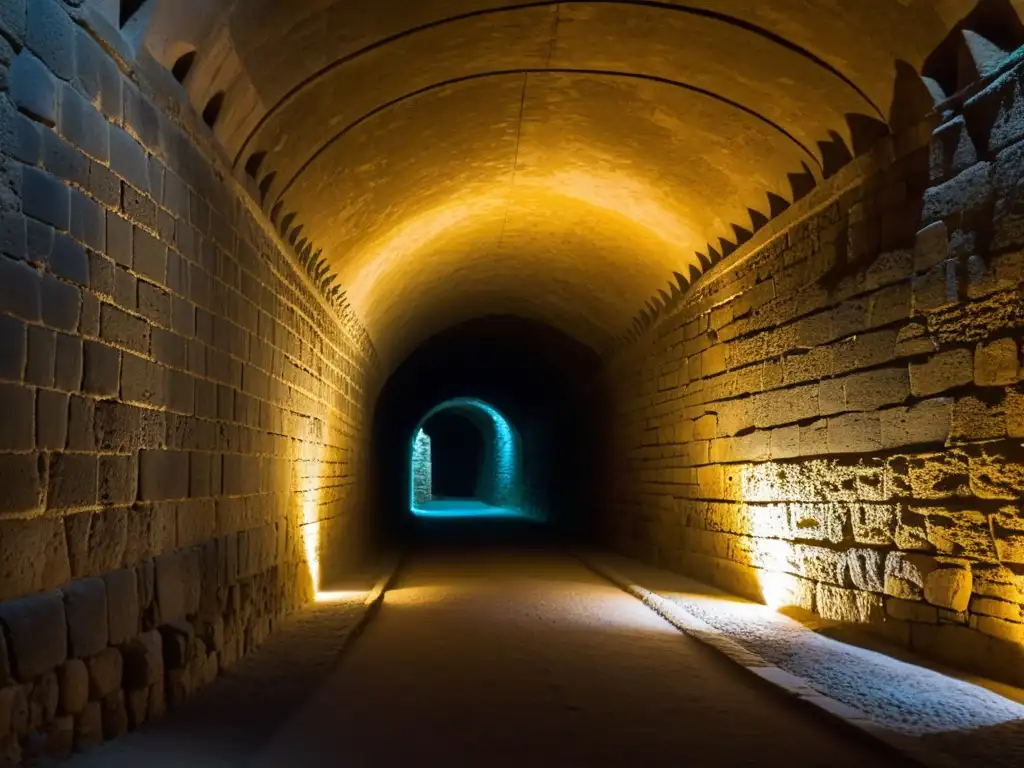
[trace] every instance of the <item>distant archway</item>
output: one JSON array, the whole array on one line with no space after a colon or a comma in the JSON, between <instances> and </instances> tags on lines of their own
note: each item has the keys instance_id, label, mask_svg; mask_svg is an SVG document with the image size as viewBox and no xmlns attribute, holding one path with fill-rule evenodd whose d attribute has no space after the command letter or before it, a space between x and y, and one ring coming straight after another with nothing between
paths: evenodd
<instances>
[{"instance_id":1,"label":"distant archway","mask_svg":"<svg viewBox=\"0 0 1024 768\"><path fill-rule=\"evenodd\" d=\"M420 419L412 435L409 467L410 475L410 511L416 516L462 517L497 516L524 516L523 503L521 441L515 429L499 411L483 401L473 398L455 398L434 407ZM434 445L427 424L436 417L447 413L463 417L477 429L483 445L482 456L478 464L464 467L476 479L471 483L472 495L452 497L440 494L434 476L434 465L438 450L444 450L445 445Z\"/></svg>"}]
</instances>

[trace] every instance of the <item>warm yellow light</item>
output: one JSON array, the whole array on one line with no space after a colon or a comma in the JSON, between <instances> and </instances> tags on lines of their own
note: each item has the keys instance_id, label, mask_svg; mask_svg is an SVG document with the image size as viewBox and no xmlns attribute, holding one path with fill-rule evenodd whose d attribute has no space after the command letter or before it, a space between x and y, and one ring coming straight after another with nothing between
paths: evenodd
<instances>
[{"instance_id":1,"label":"warm yellow light","mask_svg":"<svg viewBox=\"0 0 1024 768\"><path fill-rule=\"evenodd\" d=\"M369 592L361 590L349 590L347 591L317 591L315 595L315 602L323 604L326 603L333 603L354 602L364 600Z\"/></svg>"}]
</instances>

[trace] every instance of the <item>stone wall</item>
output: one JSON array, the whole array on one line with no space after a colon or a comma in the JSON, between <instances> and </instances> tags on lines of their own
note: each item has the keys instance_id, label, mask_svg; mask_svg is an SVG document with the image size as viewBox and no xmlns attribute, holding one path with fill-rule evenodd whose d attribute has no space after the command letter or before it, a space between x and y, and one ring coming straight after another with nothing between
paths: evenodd
<instances>
[{"instance_id":1,"label":"stone wall","mask_svg":"<svg viewBox=\"0 0 1024 768\"><path fill-rule=\"evenodd\" d=\"M374 375L365 338L315 291L255 205L225 170L208 130L190 109L175 81L151 62L131 60L120 34L77 2L6 0L0 6L0 418L0 763L17 762L25 750L60 754L116 736L152 718L258 645L283 616L311 598L314 579L357 555L361 539L362 405Z\"/></svg>"},{"instance_id":2,"label":"stone wall","mask_svg":"<svg viewBox=\"0 0 1024 768\"><path fill-rule=\"evenodd\" d=\"M605 537L623 550L774 605L796 605L832 619L865 625L925 654L1022 685L1024 679L1024 516L1024 398L1020 350L1024 319L1024 142L1023 70L1018 66L952 101L914 135L899 136L854 163L797 206L755 245L719 265L694 286L675 313L610 363L607 383L616 400L610 496L603 518Z\"/></svg>"}]
</instances>

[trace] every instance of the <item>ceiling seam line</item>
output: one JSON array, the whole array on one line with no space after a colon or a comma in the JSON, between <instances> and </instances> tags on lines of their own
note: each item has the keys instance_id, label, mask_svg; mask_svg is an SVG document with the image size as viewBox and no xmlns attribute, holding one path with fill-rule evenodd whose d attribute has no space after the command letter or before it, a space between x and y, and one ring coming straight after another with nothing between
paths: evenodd
<instances>
[{"instance_id":1,"label":"ceiling seam line","mask_svg":"<svg viewBox=\"0 0 1024 768\"><path fill-rule=\"evenodd\" d=\"M237 167L244 153L258 132L262 130L273 115L295 96L329 72L381 47L421 32L481 16L525 10L570 2L581 4L636 6L686 14L715 20L727 25L733 26L764 38L801 56L834 75L853 89L874 111L883 122L888 122L880 107L850 78L835 67L811 52L782 36L738 18L710 10L674 5L654 0L539 0L538 1L475 11L429 22L379 40L333 62L302 81L291 89L262 116L244 139L232 163L232 167Z\"/></svg>"},{"instance_id":2,"label":"ceiling seam line","mask_svg":"<svg viewBox=\"0 0 1024 768\"><path fill-rule=\"evenodd\" d=\"M506 230L512 195L515 186L524 121L527 87L530 72L524 72L517 128L516 144L514 154L512 172L509 187L509 196L506 202L502 225L495 251L495 255L500 255Z\"/></svg>"},{"instance_id":3,"label":"ceiling seam line","mask_svg":"<svg viewBox=\"0 0 1024 768\"><path fill-rule=\"evenodd\" d=\"M430 85L397 98L372 110L351 123L328 140L299 168L283 188L275 194L273 200L268 200L266 204L271 207L283 198L294 186L319 156L331 146L363 123L383 112L404 102L445 87L482 79L520 74L541 74L545 73L585 75L644 80L665 84L705 96L737 109L770 126L798 147L823 172L822 161L803 143L782 126L751 108L715 93L692 85L656 76L614 71L559 68L529 69L503 70L473 74Z\"/></svg>"}]
</instances>

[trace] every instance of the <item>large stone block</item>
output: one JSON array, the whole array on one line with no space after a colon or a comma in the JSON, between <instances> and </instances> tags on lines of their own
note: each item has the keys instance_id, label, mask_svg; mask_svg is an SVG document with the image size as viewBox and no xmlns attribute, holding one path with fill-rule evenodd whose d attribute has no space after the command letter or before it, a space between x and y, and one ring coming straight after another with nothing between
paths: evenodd
<instances>
[{"instance_id":1,"label":"large stone block","mask_svg":"<svg viewBox=\"0 0 1024 768\"><path fill-rule=\"evenodd\" d=\"M108 645L108 620L106 587L103 580L96 578L89 578L71 582L63 588L64 600L69 642L68 653L74 658L87 658L98 653Z\"/></svg>"},{"instance_id":2,"label":"large stone block","mask_svg":"<svg viewBox=\"0 0 1024 768\"><path fill-rule=\"evenodd\" d=\"M52 670L68 658L68 637L62 592L50 592L0 603L0 622L3 626L9 641L8 649L15 675L23 682L29 682L45 672Z\"/></svg>"},{"instance_id":3,"label":"large stone block","mask_svg":"<svg viewBox=\"0 0 1024 768\"><path fill-rule=\"evenodd\" d=\"M145 689L158 684L163 680L165 667L164 662L163 640L160 633L156 629L137 636L124 647L125 671L125 685L128 690L134 690Z\"/></svg>"},{"instance_id":4,"label":"large stone block","mask_svg":"<svg viewBox=\"0 0 1024 768\"><path fill-rule=\"evenodd\" d=\"M939 398L920 402L910 407L886 409L879 414L881 433L881 447L885 449L932 444L940 446L945 444L950 434L952 421L953 402L952 398Z\"/></svg>"},{"instance_id":5,"label":"large stone block","mask_svg":"<svg viewBox=\"0 0 1024 768\"><path fill-rule=\"evenodd\" d=\"M930 573L925 577L924 596L927 602L937 606L955 611L963 611L967 610L970 600L972 585L971 573L969 568L957 567L944 567Z\"/></svg>"},{"instance_id":6,"label":"large stone block","mask_svg":"<svg viewBox=\"0 0 1024 768\"><path fill-rule=\"evenodd\" d=\"M949 389L969 384L973 381L974 375L973 355L971 350L963 349L956 349L934 355L931 359L922 363L911 363L910 368L911 391L914 396L925 397L941 393Z\"/></svg>"},{"instance_id":7,"label":"large stone block","mask_svg":"<svg viewBox=\"0 0 1024 768\"><path fill-rule=\"evenodd\" d=\"M825 584L818 584L816 602L818 613L823 617L830 620L862 624L876 624L884 621L885 609L882 595L836 587Z\"/></svg>"},{"instance_id":8,"label":"large stone block","mask_svg":"<svg viewBox=\"0 0 1024 768\"><path fill-rule=\"evenodd\" d=\"M108 647L86 662L89 675L90 699L103 699L121 688L123 678L124 662L121 652L117 648Z\"/></svg>"},{"instance_id":9,"label":"large stone block","mask_svg":"<svg viewBox=\"0 0 1024 768\"><path fill-rule=\"evenodd\" d=\"M189 497L189 452L183 451L141 450L139 471L140 477L140 499L146 501L170 499L184 499Z\"/></svg>"},{"instance_id":10,"label":"large stone block","mask_svg":"<svg viewBox=\"0 0 1024 768\"><path fill-rule=\"evenodd\" d=\"M139 627L140 617L138 587L135 569L128 568L107 574L102 578L107 589L108 624L109 644L118 646L123 645L137 635Z\"/></svg>"},{"instance_id":11,"label":"large stone block","mask_svg":"<svg viewBox=\"0 0 1024 768\"><path fill-rule=\"evenodd\" d=\"M85 709L89 699L89 676L87 667L85 662L79 659L71 659L57 668L57 675L60 692L60 711L66 715L78 715Z\"/></svg>"},{"instance_id":12,"label":"large stone block","mask_svg":"<svg viewBox=\"0 0 1024 768\"><path fill-rule=\"evenodd\" d=\"M57 89L55 80L43 62L26 49L22 50L12 64L9 75L11 96L15 104L22 110L33 117L49 125L56 124L57 104Z\"/></svg>"},{"instance_id":13,"label":"large stone block","mask_svg":"<svg viewBox=\"0 0 1024 768\"><path fill-rule=\"evenodd\" d=\"M988 343L980 343L976 350L975 359L974 382L980 386L1006 386L1013 385L1018 380L1020 372L1017 344L1013 338L1005 338Z\"/></svg>"}]
</instances>

